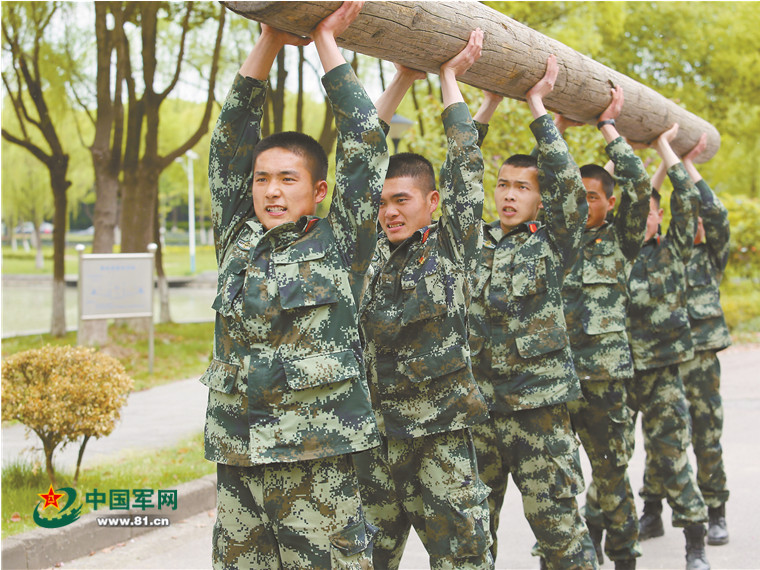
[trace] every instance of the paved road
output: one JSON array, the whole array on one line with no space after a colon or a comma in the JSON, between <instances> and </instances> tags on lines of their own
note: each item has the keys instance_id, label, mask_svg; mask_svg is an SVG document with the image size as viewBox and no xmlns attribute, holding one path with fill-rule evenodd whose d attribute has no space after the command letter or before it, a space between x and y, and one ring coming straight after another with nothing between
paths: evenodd
<instances>
[{"instance_id":1,"label":"paved road","mask_svg":"<svg viewBox=\"0 0 760 570\"><path fill-rule=\"evenodd\" d=\"M760 388L758 384L760 365L760 347L738 347L720 353L723 372L723 394L726 414L723 444L732 498L726 508L731 541L727 546L707 547L708 557L714 569L743 569L760 568L758 545L760 541L760 502L756 489L760 480L759 435L757 424L760 417ZM193 569L210 567L210 540L214 514L211 510L181 521L172 521L172 526L149 533L122 545L118 545L92 555L65 563L64 568L133 569ZM511 485L506 498L499 531L500 551L495 567L517 569L538 567L537 560L529 555L534 539L523 517L519 495ZM638 560L638 569L684 568L684 540L682 532L666 524L666 535L643 543L644 556ZM405 570L429 568L427 556L416 535L412 532L400 567ZM642 479L644 456L639 429L637 446L631 465L630 472L634 488L638 488ZM588 478L589 468L584 456L584 469ZM163 402L165 406L177 405L169 399ZM671 512L666 506L664 513L668 518ZM608 560L603 567L613 568Z\"/></svg>"}]
</instances>

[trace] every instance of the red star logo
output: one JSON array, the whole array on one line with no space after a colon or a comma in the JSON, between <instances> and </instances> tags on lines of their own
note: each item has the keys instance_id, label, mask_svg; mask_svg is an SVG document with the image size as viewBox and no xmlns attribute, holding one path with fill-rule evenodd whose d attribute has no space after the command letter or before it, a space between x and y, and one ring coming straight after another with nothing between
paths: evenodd
<instances>
[{"instance_id":1,"label":"red star logo","mask_svg":"<svg viewBox=\"0 0 760 570\"><path fill-rule=\"evenodd\" d=\"M53 506L57 509L60 509L58 502L60 498L64 496L64 493L59 494L54 492L52 485L51 485L47 494L37 494L46 502L42 508L43 510L49 506Z\"/></svg>"}]
</instances>

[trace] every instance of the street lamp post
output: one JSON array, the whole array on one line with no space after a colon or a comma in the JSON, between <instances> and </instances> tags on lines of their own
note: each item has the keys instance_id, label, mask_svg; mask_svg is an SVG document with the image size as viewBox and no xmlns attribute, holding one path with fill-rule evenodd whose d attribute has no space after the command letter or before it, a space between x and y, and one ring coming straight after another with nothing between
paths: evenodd
<instances>
[{"instance_id":1,"label":"street lamp post","mask_svg":"<svg viewBox=\"0 0 760 570\"><path fill-rule=\"evenodd\" d=\"M398 145L402 136L414 123L410 120L398 114L394 114L390 122L389 136L394 144L394 154L398 154Z\"/></svg>"}]
</instances>

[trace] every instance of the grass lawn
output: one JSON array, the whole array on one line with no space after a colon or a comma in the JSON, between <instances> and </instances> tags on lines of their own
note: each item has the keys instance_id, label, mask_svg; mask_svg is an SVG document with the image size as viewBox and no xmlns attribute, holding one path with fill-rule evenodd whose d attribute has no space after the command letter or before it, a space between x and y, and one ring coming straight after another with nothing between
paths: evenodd
<instances>
[{"instance_id":1,"label":"grass lawn","mask_svg":"<svg viewBox=\"0 0 760 570\"><path fill-rule=\"evenodd\" d=\"M201 376L210 362L212 351L214 322L180 324L168 323L155 325L154 356L154 369L152 375L148 370L148 332L137 332L126 326L110 325L109 330L109 343L101 348L102 351L116 358L125 366L127 374L131 376L135 382L134 390L141 390L172 381ZM65 337L56 338L48 334L13 337L2 340L2 358L18 352L48 345L76 345L76 332L70 332Z\"/></svg>"},{"instance_id":2,"label":"grass lawn","mask_svg":"<svg viewBox=\"0 0 760 570\"><path fill-rule=\"evenodd\" d=\"M90 466L82 469L76 489L78 501L83 503L82 514L92 511L92 505L84 502L85 494L97 490L105 493L107 499L111 490L130 490L130 503L133 489L152 489L154 504L159 490L172 490L181 484L215 472L216 465L203 458L203 435L199 434L174 446L158 450L137 452L132 451L123 453L105 463ZM2 538L38 528L32 517L34 509L40 500L38 494L47 492L51 483L43 466L18 463L2 468ZM73 471L57 471L57 488L72 487ZM105 515L118 515L121 511L113 511L101 504L97 510ZM171 519L171 510L167 510L167 516Z\"/></svg>"},{"instance_id":3,"label":"grass lawn","mask_svg":"<svg viewBox=\"0 0 760 570\"><path fill-rule=\"evenodd\" d=\"M26 252L21 249L14 252L9 246L3 245L2 250L2 274L40 274L53 275L53 246L43 246L43 269L35 269L35 254L34 250ZM164 270L167 276L185 276L190 275L190 267L189 248L185 246L167 246L163 251ZM213 246L200 246L196 247L196 273L207 271L216 271L217 267ZM65 253L65 274L70 275L78 275L78 252L72 247L67 247ZM91 248L88 246L84 253L91 253Z\"/></svg>"}]
</instances>

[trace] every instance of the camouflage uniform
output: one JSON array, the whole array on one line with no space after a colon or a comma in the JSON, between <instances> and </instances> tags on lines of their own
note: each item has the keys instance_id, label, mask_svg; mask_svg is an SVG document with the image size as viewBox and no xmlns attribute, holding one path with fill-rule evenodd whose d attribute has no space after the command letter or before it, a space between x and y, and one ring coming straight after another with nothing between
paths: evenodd
<instances>
[{"instance_id":1,"label":"camouflage uniform","mask_svg":"<svg viewBox=\"0 0 760 570\"><path fill-rule=\"evenodd\" d=\"M626 472L630 454L629 443L634 425L626 403L625 380L633 378L633 364L626 328L626 316L628 301L625 265L636 257L643 241L649 206L651 183L643 165L623 138L619 137L605 148L615 167L615 174L621 190L619 205L614 218L598 227L586 229L583 235L582 252L566 276L562 292L568 331L576 371L580 379L583 398L567 403L573 425L586 451L592 466L592 476L603 511L599 516L587 519L594 527L607 530L605 549L611 560L631 559L642 555L638 540L638 521L633 492Z\"/></svg>"},{"instance_id":2,"label":"camouflage uniform","mask_svg":"<svg viewBox=\"0 0 760 570\"><path fill-rule=\"evenodd\" d=\"M695 480L686 452L689 441L689 416L681 377L678 370L679 364L693 358L693 348L686 308L684 283L685 263L692 253L697 221L698 195L683 166L679 163L667 170L674 188L671 198L671 221L666 237L661 239L659 234L644 244L631 269L629 277L631 345L634 359L635 377L627 384L629 405L635 414L641 413L647 459L653 468L652 474L664 479L667 498L673 512L673 526L682 527L706 521L706 507ZM640 492L645 501L655 499ZM648 485L645 476L644 489Z\"/></svg>"},{"instance_id":3,"label":"camouflage uniform","mask_svg":"<svg viewBox=\"0 0 760 570\"><path fill-rule=\"evenodd\" d=\"M563 312L561 293L564 274L578 255L588 210L585 191L578 168L550 117L545 114L530 125L538 143L538 171L546 223L526 222L505 235L498 220L484 226L484 242L474 288L470 317L471 345L475 377L488 402L491 413L490 420L472 428L477 452L481 479L492 488L489 503L492 534L495 538L509 473L523 496L524 512L550 568L597 568L596 554L574 497L584 488L577 441L572 429L566 403L580 397L580 384L573 365Z\"/></svg>"},{"instance_id":4,"label":"camouflage uniform","mask_svg":"<svg viewBox=\"0 0 760 570\"><path fill-rule=\"evenodd\" d=\"M371 277L360 315L372 402L383 437L383 446L358 455L356 459L367 520L380 528L374 547L374 562L380 568L397 568L411 525L415 527L431 558L432 568L492 568L487 503L488 488L480 482L469 426L487 419L487 406L473 378L468 344L467 311L470 300L468 278L476 267L482 236L480 229L483 201L483 162L467 105L458 102L446 108L442 115L449 151L440 173L442 216L436 224L418 229L410 238L393 248L385 235L381 235L370 272Z\"/></svg>"},{"instance_id":5,"label":"camouflage uniform","mask_svg":"<svg viewBox=\"0 0 760 570\"><path fill-rule=\"evenodd\" d=\"M700 180L696 185L701 197L700 209L707 240L695 245L693 253L686 266L686 294L688 314L695 354L694 358L681 364L680 368L691 417L691 438L697 462L697 482L708 507L721 507L729 497L720 441L723 423L723 412L720 391L720 365L716 353L732 343L721 309L719 287L729 256L729 226L727 210L704 181ZM647 464L645 496L660 499L665 496L662 482L656 475L653 465Z\"/></svg>"},{"instance_id":6,"label":"camouflage uniform","mask_svg":"<svg viewBox=\"0 0 760 570\"><path fill-rule=\"evenodd\" d=\"M353 462L348 454L378 445L379 437L367 387L356 317L364 276L376 244L376 225L381 189L387 165L387 145L374 107L347 63L328 72L322 80L334 110L338 132L336 183L329 215L324 220L310 216L266 230L254 215L252 196L252 152L260 137L260 122L268 83L238 75L225 102L212 137L209 174L219 276L213 361L200 380L210 388L205 429L205 458L218 463L218 513L214 531L214 566L220 568L245 567L276 568L370 568L372 530L364 521Z\"/></svg>"}]
</instances>

